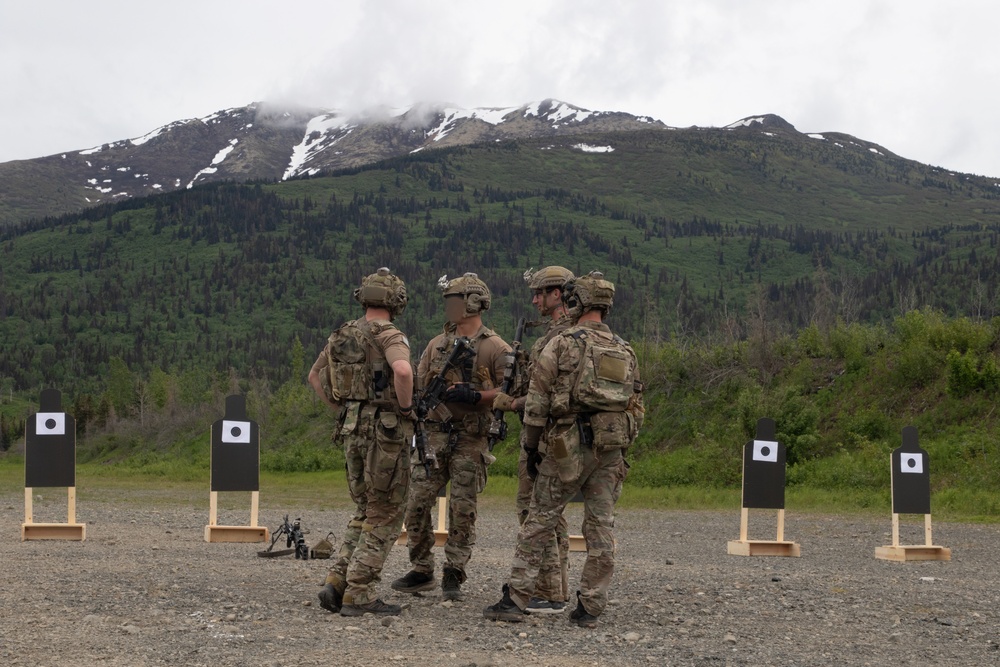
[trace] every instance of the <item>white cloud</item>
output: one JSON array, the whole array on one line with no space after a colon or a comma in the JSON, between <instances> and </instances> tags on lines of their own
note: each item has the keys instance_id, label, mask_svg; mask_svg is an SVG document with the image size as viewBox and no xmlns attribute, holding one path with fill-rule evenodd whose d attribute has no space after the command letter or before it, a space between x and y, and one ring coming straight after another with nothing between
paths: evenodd
<instances>
[{"instance_id":1,"label":"white cloud","mask_svg":"<svg viewBox=\"0 0 1000 667\"><path fill-rule=\"evenodd\" d=\"M266 3L254 0L175 1L169 5L114 0L97 3L62 2L0 4L0 77L7 104L0 106L0 161L56 153L142 134L168 122L263 99L353 109L380 105L399 106L422 101L451 102L464 107L514 105L551 96L588 108L618 110L653 116L671 125L725 125L752 114L778 113L804 132L843 131L880 144L901 155L954 169L1000 176L1000 130L989 113L1000 104L1000 61L991 52L1000 4L978 0L949 5L929 1L847 0L837 3L807 3L797 0L605 1L513 0L500 4L460 1L403 0Z\"/></svg>"}]
</instances>

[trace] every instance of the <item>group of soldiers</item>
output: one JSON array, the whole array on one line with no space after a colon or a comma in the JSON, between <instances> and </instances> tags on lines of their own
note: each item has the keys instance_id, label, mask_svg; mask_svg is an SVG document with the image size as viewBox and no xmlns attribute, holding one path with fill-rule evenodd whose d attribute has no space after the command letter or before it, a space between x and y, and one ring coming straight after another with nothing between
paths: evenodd
<instances>
[{"instance_id":1,"label":"group of soldiers","mask_svg":"<svg viewBox=\"0 0 1000 667\"><path fill-rule=\"evenodd\" d=\"M415 593L436 588L432 509L440 493L450 481L449 525L440 584L445 600L460 600L476 535L477 497L485 488L488 466L495 460L487 446L496 411L517 412L522 419L517 508L520 528L510 574L499 601L483 610L486 619L520 622L528 614L561 614L570 600L567 574L569 538L563 509L579 493L583 493L586 556L571 622L593 628L605 607L614 564L614 508L629 467L623 455L638 433L643 418L642 391L634 350L603 323L613 304L615 286L597 271L578 277L564 267L552 266L524 274L534 305L547 327L528 353L515 355L510 345L483 324L482 316L491 306L491 291L475 273L441 281L447 324L426 346L414 373L408 339L393 322L408 305L404 282L385 267L364 278L353 296L365 309L364 316L335 330L309 372L309 383L338 416L334 438L344 446L349 489L355 508L334 563L319 594L321 607L344 616L399 615L402 607L382 601L376 593L383 565L405 522L411 570L390 584L396 592ZM425 400L432 383L444 389L439 401ZM466 352L457 364L457 348Z\"/></svg>"}]
</instances>

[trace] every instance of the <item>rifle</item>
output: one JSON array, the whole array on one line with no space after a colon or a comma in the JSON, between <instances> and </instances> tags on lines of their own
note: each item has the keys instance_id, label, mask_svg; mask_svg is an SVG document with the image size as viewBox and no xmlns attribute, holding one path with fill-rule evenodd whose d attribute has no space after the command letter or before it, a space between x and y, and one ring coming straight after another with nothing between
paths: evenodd
<instances>
[{"instance_id":1,"label":"rifle","mask_svg":"<svg viewBox=\"0 0 1000 667\"><path fill-rule=\"evenodd\" d=\"M258 552L259 557L277 557L286 555L295 554L296 559L309 560L309 550L304 539L304 532L301 527L301 519L297 518L293 523L289 523L289 515L286 514L282 525L273 533L271 542L267 550ZM274 546L282 535L286 535L286 549L273 551Z\"/></svg>"},{"instance_id":2,"label":"rifle","mask_svg":"<svg viewBox=\"0 0 1000 667\"><path fill-rule=\"evenodd\" d=\"M415 442L417 451L426 473L429 477L431 464L436 468L437 464L436 456L432 453L428 454L426 450L427 446L426 421L427 415L441 404L449 385L445 376L449 371L462 365L474 354L467 337L459 337L453 342L451 351L442 369L424 388L415 402L415 414L417 419L415 430Z\"/></svg>"},{"instance_id":3,"label":"rifle","mask_svg":"<svg viewBox=\"0 0 1000 667\"><path fill-rule=\"evenodd\" d=\"M502 382L500 389L502 393L509 394L513 387L514 380L517 372L518 357L527 319L523 317L518 320L514 338L511 344L511 350L508 354ZM493 410L491 423L488 432L488 448L491 452L495 445L506 438L508 428L502 409Z\"/></svg>"}]
</instances>

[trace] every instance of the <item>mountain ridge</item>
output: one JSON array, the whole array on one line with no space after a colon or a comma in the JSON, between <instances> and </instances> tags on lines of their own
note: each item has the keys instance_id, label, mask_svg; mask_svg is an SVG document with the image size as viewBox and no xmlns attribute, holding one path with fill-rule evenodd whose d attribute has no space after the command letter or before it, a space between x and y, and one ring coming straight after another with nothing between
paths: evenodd
<instances>
[{"instance_id":1,"label":"mountain ridge","mask_svg":"<svg viewBox=\"0 0 1000 667\"><path fill-rule=\"evenodd\" d=\"M217 111L204 117L173 121L139 136L37 158L0 164L0 224L35 217L75 212L96 204L219 181L280 180L363 165L429 148L532 137L667 126L651 118L618 112L590 111L552 98L515 107L466 109L440 104L419 104L397 109L378 108L360 112L269 105L262 102Z\"/></svg>"},{"instance_id":2,"label":"mountain ridge","mask_svg":"<svg viewBox=\"0 0 1000 667\"><path fill-rule=\"evenodd\" d=\"M595 111L550 98L517 106L464 108L453 105L421 103L399 108L379 107L360 112L273 105L263 102L217 111L204 117L173 121L139 136L28 160L0 163L0 226L27 219L77 212L93 205L224 181L284 180L362 166L432 148L542 137L568 137L583 134L655 129L678 132L705 131L760 132L763 136L796 135L820 140L828 137L840 146L851 144L892 157L898 157L877 144L839 133L803 134L775 113L749 116L721 128L701 127L675 128L651 117L612 111Z\"/></svg>"}]
</instances>

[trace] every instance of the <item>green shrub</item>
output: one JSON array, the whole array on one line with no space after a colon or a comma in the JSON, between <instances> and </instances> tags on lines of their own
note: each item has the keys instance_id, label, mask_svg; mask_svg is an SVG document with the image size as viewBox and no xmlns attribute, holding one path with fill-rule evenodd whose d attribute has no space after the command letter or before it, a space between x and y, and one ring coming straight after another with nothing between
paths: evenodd
<instances>
[{"instance_id":1,"label":"green shrub","mask_svg":"<svg viewBox=\"0 0 1000 667\"><path fill-rule=\"evenodd\" d=\"M915 341L909 341L899 353L895 366L892 371L892 382L895 389L906 390L919 389L929 385L940 376L941 364L939 354L935 353L927 344Z\"/></svg>"},{"instance_id":2,"label":"green shrub","mask_svg":"<svg viewBox=\"0 0 1000 667\"><path fill-rule=\"evenodd\" d=\"M947 392L958 399L977 391L995 392L1000 384L1000 369L993 358L989 357L985 361L981 361L976 353L971 350L960 352L956 349L952 349L946 357L947 369Z\"/></svg>"},{"instance_id":3,"label":"green shrub","mask_svg":"<svg viewBox=\"0 0 1000 667\"><path fill-rule=\"evenodd\" d=\"M786 462L790 465L819 455L818 447L820 440L818 431L819 411L813 402L789 389L774 408L774 415L778 441L786 445Z\"/></svg>"},{"instance_id":4,"label":"green shrub","mask_svg":"<svg viewBox=\"0 0 1000 667\"><path fill-rule=\"evenodd\" d=\"M893 426L891 418L882 411L868 408L859 411L844 418L844 429L847 439L855 444L866 441L880 441L890 438L893 434Z\"/></svg>"}]
</instances>

